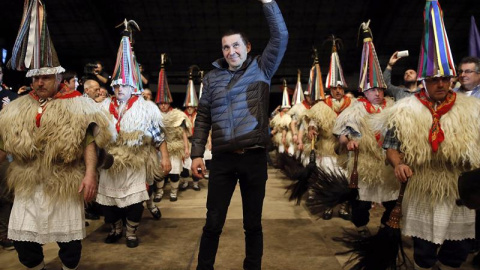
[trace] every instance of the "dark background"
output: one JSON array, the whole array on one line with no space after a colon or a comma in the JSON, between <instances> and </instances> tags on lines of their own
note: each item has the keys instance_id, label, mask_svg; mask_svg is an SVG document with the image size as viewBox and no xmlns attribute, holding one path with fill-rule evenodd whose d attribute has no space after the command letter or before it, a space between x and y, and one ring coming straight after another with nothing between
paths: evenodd
<instances>
[{"instance_id":1,"label":"dark background","mask_svg":"<svg viewBox=\"0 0 480 270\"><path fill-rule=\"evenodd\" d=\"M134 33L136 56L150 77L150 87L156 92L161 53L167 53L171 59L166 68L175 104L180 107L183 102L188 78L188 67L194 64L206 71L210 70L212 61L221 57L221 34L230 28L243 30L249 37L252 44L252 55L260 54L268 41L269 34L260 3L256 0L42 0L46 4L48 26L62 66L82 74L84 64L97 60L103 61L109 74L113 70L120 39L121 28L115 28L124 18L136 20L142 31ZM312 63L312 45L318 48L321 68L325 79L330 58L331 43L324 42L332 33L343 40L343 47L339 53L350 91L355 91L358 83L361 45L357 45L357 33L361 22L370 19L375 45L381 66L385 68L391 54L398 50L409 50L410 56L399 61L394 69L393 84L401 84L403 72L407 67L416 69L422 31L425 0L277 0L283 13L290 35L288 48L282 63L272 82L271 108L281 103L281 82L284 77L292 89L296 82L297 69L302 70L302 81L306 89L309 69ZM445 23L455 62L467 55L471 14L480 20L480 0L441 0ZM10 54L19 27L23 9L24 0L0 0L0 48L6 48ZM22 83L24 74L10 71L5 74L5 83L14 87ZM196 82L197 92L199 81L197 77Z\"/></svg>"}]
</instances>

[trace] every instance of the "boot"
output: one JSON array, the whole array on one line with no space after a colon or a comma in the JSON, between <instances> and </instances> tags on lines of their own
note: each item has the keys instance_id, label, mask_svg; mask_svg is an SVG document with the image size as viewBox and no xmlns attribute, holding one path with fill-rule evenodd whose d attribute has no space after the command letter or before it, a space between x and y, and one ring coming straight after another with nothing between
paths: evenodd
<instances>
[{"instance_id":1,"label":"boot","mask_svg":"<svg viewBox=\"0 0 480 270\"><path fill-rule=\"evenodd\" d=\"M177 195L179 187L179 183L178 181L176 182L171 182L170 200L172 202L177 201Z\"/></svg>"},{"instance_id":2,"label":"boot","mask_svg":"<svg viewBox=\"0 0 480 270\"><path fill-rule=\"evenodd\" d=\"M159 181L155 181L156 189L153 199L154 202L160 202L163 196L164 192L163 190L164 184L165 181L163 179Z\"/></svg>"},{"instance_id":3,"label":"boot","mask_svg":"<svg viewBox=\"0 0 480 270\"><path fill-rule=\"evenodd\" d=\"M330 220L332 217L333 209L331 208L326 210L325 210L322 216L323 219L326 220Z\"/></svg>"},{"instance_id":4,"label":"boot","mask_svg":"<svg viewBox=\"0 0 480 270\"><path fill-rule=\"evenodd\" d=\"M121 219L111 224L111 230L107 237L104 241L105 243L109 244L117 242L121 237L122 235L123 223Z\"/></svg>"},{"instance_id":5,"label":"boot","mask_svg":"<svg viewBox=\"0 0 480 270\"><path fill-rule=\"evenodd\" d=\"M199 181L198 180L193 182L193 188L192 186L193 190L198 191L202 190L201 189L199 185Z\"/></svg>"},{"instance_id":6,"label":"boot","mask_svg":"<svg viewBox=\"0 0 480 270\"><path fill-rule=\"evenodd\" d=\"M340 205L340 208L338 212L339 217L340 217L345 220L349 220L351 219L351 215L350 215L348 202L345 202Z\"/></svg>"},{"instance_id":7,"label":"boot","mask_svg":"<svg viewBox=\"0 0 480 270\"><path fill-rule=\"evenodd\" d=\"M441 270L458 270L462 268L458 267L460 268L456 268L448 266L447 266L440 262L438 262L438 269Z\"/></svg>"},{"instance_id":8,"label":"boot","mask_svg":"<svg viewBox=\"0 0 480 270\"><path fill-rule=\"evenodd\" d=\"M182 180L182 182L179 186L179 190L181 191L185 191L188 187L189 185L188 180Z\"/></svg>"},{"instance_id":9,"label":"boot","mask_svg":"<svg viewBox=\"0 0 480 270\"><path fill-rule=\"evenodd\" d=\"M134 222L127 219L126 224L126 243L127 247L132 248L134 248L138 246L139 245L139 241L137 235L136 237L136 232L139 224L138 222Z\"/></svg>"}]
</instances>

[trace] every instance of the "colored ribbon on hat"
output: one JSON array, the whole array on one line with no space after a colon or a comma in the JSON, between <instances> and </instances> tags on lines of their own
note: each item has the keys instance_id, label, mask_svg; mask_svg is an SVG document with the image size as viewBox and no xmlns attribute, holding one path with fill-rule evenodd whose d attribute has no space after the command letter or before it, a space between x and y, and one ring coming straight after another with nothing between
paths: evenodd
<instances>
[{"instance_id":1,"label":"colored ribbon on hat","mask_svg":"<svg viewBox=\"0 0 480 270\"><path fill-rule=\"evenodd\" d=\"M433 152L437 152L440 144L444 141L444 133L441 127L440 118L445 114L452 108L455 103L456 99L456 93L452 91L449 91L444 101L436 106L436 108L434 107L435 103L429 100L425 92L425 89L415 94L415 97L429 110L432 115L432 126L429 132L429 141L432 147Z\"/></svg>"}]
</instances>

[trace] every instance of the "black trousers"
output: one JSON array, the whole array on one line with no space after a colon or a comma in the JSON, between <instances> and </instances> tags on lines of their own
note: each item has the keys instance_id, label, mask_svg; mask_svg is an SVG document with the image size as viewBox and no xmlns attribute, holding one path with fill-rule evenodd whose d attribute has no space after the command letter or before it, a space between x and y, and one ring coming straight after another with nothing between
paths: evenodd
<instances>
[{"instance_id":1,"label":"black trousers","mask_svg":"<svg viewBox=\"0 0 480 270\"><path fill-rule=\"evenodd\" d=\"M28 268L32 268L41 264L44 259L43 250L42 245L34 242L14 241L14 246L18 254L19 260L22 264ZM76 241L65 242L67 243L57 242L60 249L58 254L63 264L67 267L72 269L78 266L81 256L82 245L80 240L74 240Z\"/></svg>"},{"instance_id":2,"label":"black trousers","mask_svg":"<svg viewBox=\"0 0 480 270\"><path fill-rule=\"evenodd\" d=\"M105 222L108 223L114 223L120 219L124 219L125 218L131 221L136 222L140 222L144 208L143 206L143 202L141 202L131 205L130 205L124 208L120 208L116 206L103 206L104 208Z\"/></svg>"},{"instance_id":3,"label":"black trousers","mask_svg":"<svg viewBox=\"0 0 480 270\"><path fill-rule=\"evenodd\" d=\"M251 270L261 269L261 264L263 252L263 236L261 220L267 175L267 165L265 149L260 148L245 152L244 154L227 153L214 155L211 163L210 176L208 184L207 207L207 219L202 234L199 253L197 270L209 270L214 269L213 267L219 243L219 239L222 232L231 198L238 182L239 182L241 191L243 211L243 225L245 232L245 249L246 257L243 263L243 268Z\"/></svg>"},{"instance_id":4,"label":"black trousers","mask_svg":"<svg viewBox=\"0 0 480 270\"><path fill-rule=\"evenodd\" d=\"M369 211L371 207L372 202L355 200L352 204L352 221L356 227L359 227L367 225L369 221L369 215L370 215ZM383 202L382 201L382 205L386 208L381 218L381 224L385 224L389 220L390 214L396 204L396 200L391 201Z\"/></svg>"},{"instance_id":5,"label":"black trousers","mask_svg":"<svg viewBox=\"0 0 480 270\"><path fill-rule=\"evenodd\" d=\"M445 240L443 244L439 245L429 241L414 237L413 238L414 256L414 260L417 265L423 268L429 268L433 267L438 260L443 264L450 267L455 268L459 268L464 261L466 260L468 255L471 248L471 241L467 240L455 241Z\"/></svg>"}]
</instances>

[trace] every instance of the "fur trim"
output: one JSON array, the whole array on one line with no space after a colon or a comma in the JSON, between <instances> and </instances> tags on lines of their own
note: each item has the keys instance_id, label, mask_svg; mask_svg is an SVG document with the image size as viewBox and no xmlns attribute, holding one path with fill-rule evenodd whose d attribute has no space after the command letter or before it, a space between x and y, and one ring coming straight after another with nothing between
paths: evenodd
<instances>
[{"instance_id":1,"label":"fur trim","mask_svg":"<svg viewBox=\"0 0 480 270\"><path fill-rule=\"evenodd\" d=\"M279 113L271 120L270 125L274 128L282 129L282 128L287 129L291 128L289 126L292 120L291 116L287 114L280 115L282 114L280 113Z\"/></svg>"},{"instance_id":2,"label":"fur trim","mask_svg":"<svg viewBox=\"0 0 480 270\"><path fill-rule=\"evenodd\" d=\"M404 154L404 162L410 166L414 173L407 186L406 197L413 196L428 199L433 204L445 199L454 201L458 195L457 180L460 172L480 167L480 123L477 118L480 113L480 101L475 98L458 95L455 104L449 112L441 117L440 123L445 135L445 139L440 145L438 152L434 153L428 140L429 132L432 125L432 116L428 109L413 96L398 101L396 105L384 111L383 115L373 121L373 125L387 129L395 127L398 140L402 143L400 151Z\"/></svg>"},{"instance_id":3,"label":"fur trim","mask_svg":"<svg viewBox=\"0 0 480 270\"><path fill-rule=\"evenodd\" d=\"M188 118L186 114L176 108L166 113L162 113L164 129L166 134L167 148L170 157L176 157L185 158L185 148L183 138L183 134L184 130L187 134L187 137L191 136L190 129L191 131L192 126L191 122ZM182 123L185 123L185 127L182 127Z\"/></svg>"},{"instance_id":4,"label":"fur trim","mask_svg":"<svg viewBox=\"0 0 480 270\"><path fill-rule=\"evenodd\" d=\"M147 101L140 97L123 116L120 123L120 131L115 142L112 143L107 146L107 151L114 156L114 162L112 166L108 171L109 174L114 175L127 168L131 168L134 170L137 168L146 167L147 171L147 179L152 179L161 176L161 169L156 150L151 143L153 139L149 131L154 127L159 128L162 124L163 119L159 109L153 102Z\"/></svg>"},{"instance_id":5,"label":"fur trim","mask_svg":"<svg viewBox=\"0 0 480 270\"><path fill-rule=\"evenodd\" d=\"M63 200L73 197L78 196L78 188L85 171L83 162L84 142L87 129L92 124L96 125L95 133L97 142L101 147L111 141L112 135L109 131L109 124L106 113L90 99L83 97L78 97L67 99L57 99L49 101L42 116L40 127L36 127L35 120L39 103L29 96L25 96L17 99L0 113L0 124L4 127L10 127L0 130L0 137L4 143L4 150L13 155L14 159L8 171L8 186L14 190L16 196L30 196L37 185L43 184L48 195Z\"/></svg>"},{"instance_id":6,"label":"fur trim","mask_svg":"<svg viewBox=\"0 0 480 270\"><path fill-rule=\"evenodd\" d=\"M296 104L286 113L292 117L296 117L296 119L301 120L305 115L308 110L303 103L300 103Z\"/></svg>"},{"instance_id":7,"label":"fur trim","mask_svg":"<svg viewBox=\"0 0 480 270\"><path fill-rule=\"evenodd\" d=\"M392 189L399 188L399 184L394 175L393 169L385 164L385 152L381 146L383 139L378 143L375 137L375 132L369 124L369 119L377 115L368 113L362 102L356 102L342 112L338 117L333 129L333 133L339 135L348 127L361 134L361 137L355 137L354 139L359 141L359 148L358 169L359 179L370 186L379 185L387 185L387 188ZM347 167L350 175L353 168L353 158L350 158ZM386 108L393 106L393 100L389 98L385 98L387 102ZM385 110L380 113L378 114L384 114Z\"/></svg>"},{"instance_id":8,"label":"fur trim","mask_svg":"<svg viewBox=\"0 0 480 270\"><path fill-rule=\"evenodd\" d=\"M311 109L307 111L306 116L307 121L310 122L312 119L316 124L318 134L315 147L319 154L323 156L336 156L334 149L336 143L336 139L332 132L337 116L335 112L323 102L317 102Z\"/></svg>"}]
</instances>

